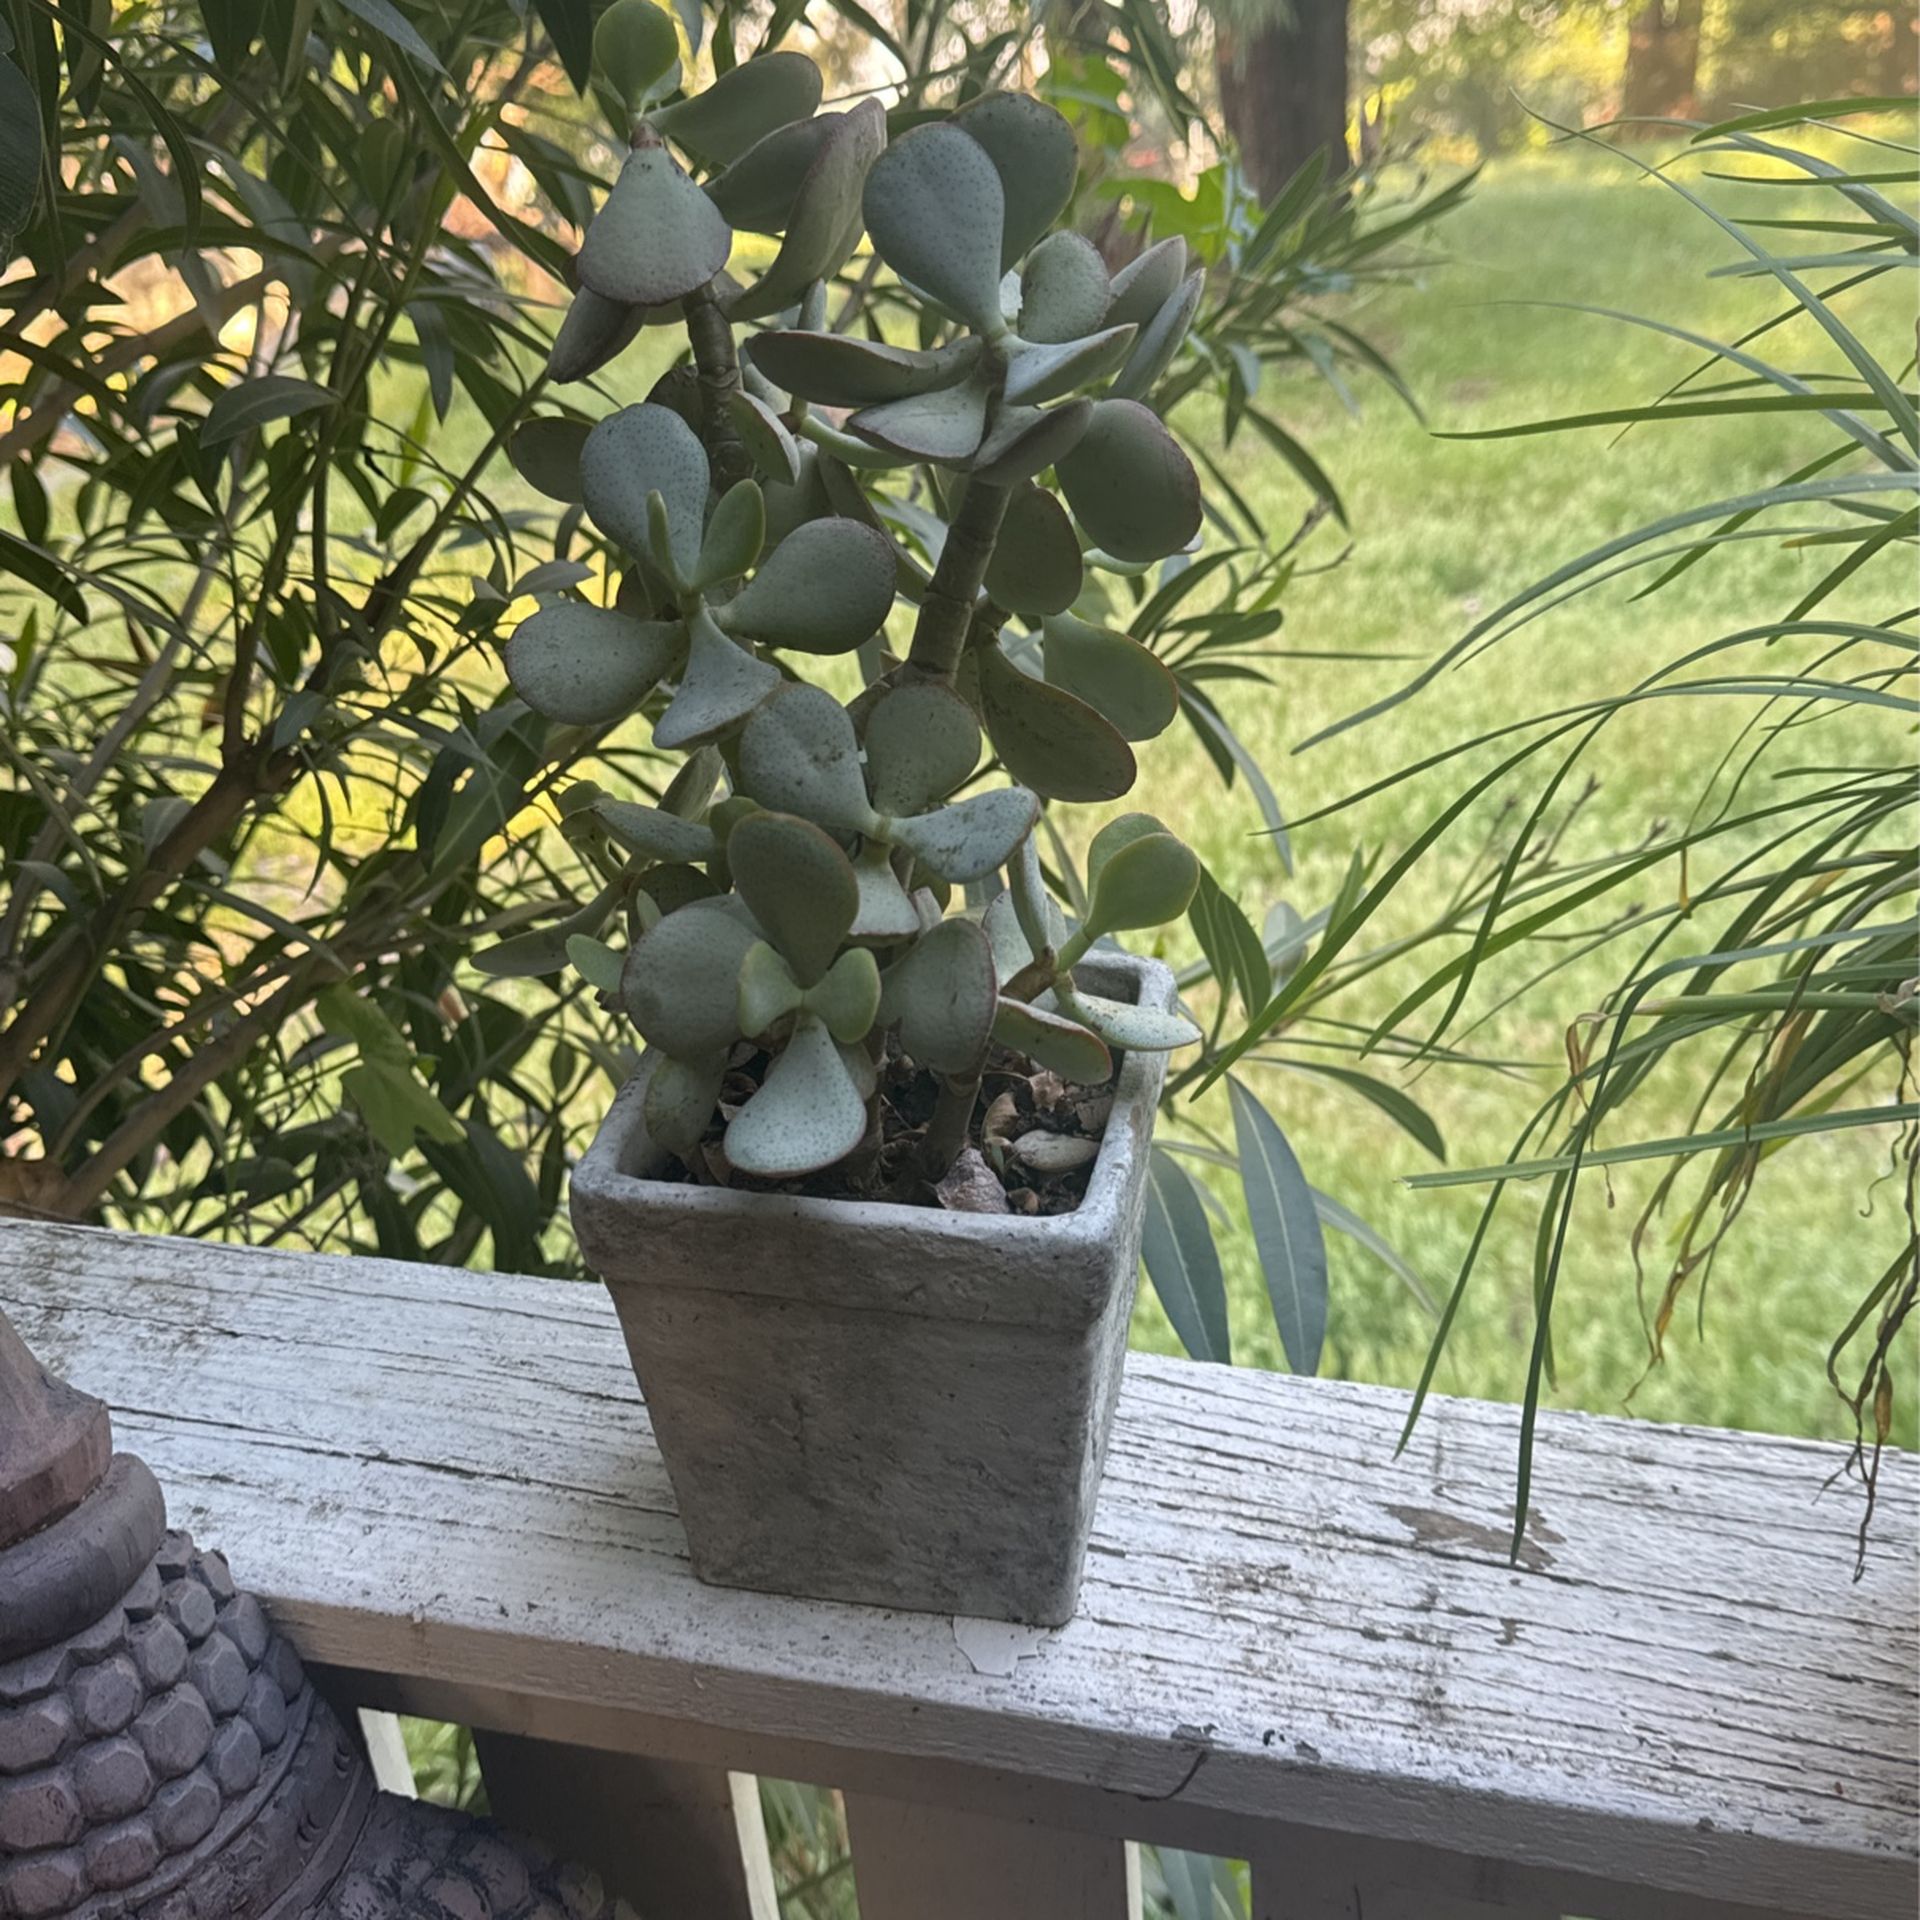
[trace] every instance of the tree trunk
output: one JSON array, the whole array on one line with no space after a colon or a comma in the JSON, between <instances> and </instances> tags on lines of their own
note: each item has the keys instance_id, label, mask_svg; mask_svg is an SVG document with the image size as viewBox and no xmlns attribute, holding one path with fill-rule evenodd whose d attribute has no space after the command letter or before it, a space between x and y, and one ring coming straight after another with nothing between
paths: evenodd
<instances>
[{"instance_id":1,"label":"tree trunk","mask_svg":"<svg viewBox=\"0 0 1920 1920\"><path fill-rule=\"evenodd\" d=\"M1879 42L1875 91L1887 96L1913 95L1916 90L1916 74L1920 69L1920 18L1909 5L1898 5L1880 17L1883 36Z\"/></svg>"},{"instance_id":2,"label":"tree trunk","mask_svg":"<svg viewBox=\"0 0 1920 1920\"><path fill-rule=\"evenodd\" d=\"M1344 174L1352 163L1346 136L1348 96L1348 0L1288 0L1262 25L1237 29L1216 23L1216 70L1225 122L1235 140L1248 180L1264 201L1272 200L1301 166L1321 150L1328 154L1330 175Z\"/></svg>"},{"instance_id":3,"label":"tree trunk","mask_svg":"<svg viewBox=\"0 0 1920 1920\"><path fill-rule=\"evenodd\" d=\"M1648 0L1631 16L1620 112L1627 119L1692 118L1696 111L1696 89L1703 0Z\"/></svg>"}]
</instances>

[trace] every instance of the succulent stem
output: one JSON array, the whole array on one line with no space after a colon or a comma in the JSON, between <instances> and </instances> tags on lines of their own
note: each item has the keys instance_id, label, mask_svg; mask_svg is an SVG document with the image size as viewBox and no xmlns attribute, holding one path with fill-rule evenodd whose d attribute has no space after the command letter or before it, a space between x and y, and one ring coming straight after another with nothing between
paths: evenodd
<instances>
[{"instance_id":1,"label":"succulent stem","mask_svg":"<svg viewBox=\"0 0 1920 1920\"><path fill-rule=\"evenodd\" d=\"M940 1077L935 1108L922 1137L919 1153L920 1170L930 1185L939 1181L965 1149L981 1082L981 1073L977 1070L958 1078Z\"/></svg>"},{"instance_id":2,"label":"succulent stem","mask_svg":"<svg viewBox=\"0 0 1920 1920\"><path fill-rule=\"evenodd\" d=\"M921 604L907 664L921 675L950 683L962 657L989 561L1011 499L1011 488L973 478L968 483Z\"/></svg>"},{"instance_id":3,"label":"succulent stem","mask_svg":"<svg viewBox=\"0 0 1920 1920\"><path fill-rule=\"evenodd\" d=\"M731 401L742 385L733 329L711 282L684 297L684 321L700 386L703 440L720 494L752 473L752 464L731 417Z\"/></svg>"}]
</instances>

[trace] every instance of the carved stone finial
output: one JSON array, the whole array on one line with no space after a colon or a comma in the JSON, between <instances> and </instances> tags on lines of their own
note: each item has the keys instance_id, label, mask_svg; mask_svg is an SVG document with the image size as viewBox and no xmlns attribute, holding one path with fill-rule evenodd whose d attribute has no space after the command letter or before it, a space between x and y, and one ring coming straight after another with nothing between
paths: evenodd
<instances>
[{"instance_id":1,"label":"carved stone finial","mask_svg":"<svg viewBox=\"0 0 1920 1920\"><path fill-rule=\"evenodd\" d=\"M0 1920L635 1920L594 1876L484 1822L375 1791L367 1764L255 1597L237 1588L222 1557L165 1528L164 1496L140 1460L111 1452L106 1408L47 1376L0 1315Z\"/></svg>"},{"instance_id":2,"label":"carved stone finial","mask_svg":"<svg viewBox=\"0 0 1920 1920\"><path fill-rule=\"evenodd\" d=\"M4 1315L0 1313L0 1551L49 1524L79 1504L105 1474L111 1449L110 1421L103 1403L46 1374Z\"/></svg>"}]
</instances>

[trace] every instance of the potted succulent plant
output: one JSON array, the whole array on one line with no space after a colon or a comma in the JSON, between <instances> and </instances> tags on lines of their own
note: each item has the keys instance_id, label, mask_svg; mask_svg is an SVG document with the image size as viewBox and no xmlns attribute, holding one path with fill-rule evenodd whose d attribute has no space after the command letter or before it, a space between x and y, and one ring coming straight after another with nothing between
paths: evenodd
<instances>
[{"instance_id":1,"label":"potted succulent plant","mask_svg":"<svg viewBox=\"0 0 1920 1920\"><path fill-rule=\"evenodd\" d=\"M599 730L644 714L657 751L685 757L652 806L584 784L563 797L565 829L606 881L580 913L479 956L489 972L549 972L569 960L636 1025L646 1052L572 1181L581 1247L612 1290L704 1579L811 1595L1056 1624L1071 1614L1121 1366L1138 1261L1147 1144L1167 1050L1198 1040L1161 965L1122 954L1110 937L1182 915L1199 878L1194 855L1150 815L1124 814L1096 834L1062 911L1036 838L1046 803L1116 800L1134 784L1134 743L1165 728L1178 706L1172 676L1135 640L1076 615L1091 569L1137 570L1196 541L1202 509L1193 467L1144 399L1179 344L1202 292L1178 241L1150 249L1117 274L1060 217L1076 187L1073 132L1049 105L1003 92L891 124L876 101L821 115L819 70L798 53L769 52L686 94L672 21L648 0L616 0L597 28L597 69L630 151L579 252L579 287L552 349L555 380L586 379L650 324L682 325L691 353L640 406L535 422L514 449L523 470L585 508L620 569L611 605L555 592L510 635L505 662L516 693L554 723ZM835 330L825 294L865 237L918 321L915 345ZM757 279L728 274L737 231L778 236ZM893 652L887 626L904 600L911 642Z\"/></svg>"}]
</instances>

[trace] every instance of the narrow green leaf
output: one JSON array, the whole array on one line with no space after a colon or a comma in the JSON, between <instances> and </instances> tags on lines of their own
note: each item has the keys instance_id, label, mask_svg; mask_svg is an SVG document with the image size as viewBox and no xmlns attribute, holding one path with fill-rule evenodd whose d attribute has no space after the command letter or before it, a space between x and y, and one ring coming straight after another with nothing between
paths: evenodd
<instances>
[{"instance_id":1,"label":"narrow green leaf","mask_svg":"<svg viewBox=\"0 0 1920 1920\"><path fill-rule=\"evenodd\" d=\"M1156 1146L1150 1151L1142 1247L1142 1257L1156 1292L1188 1355L1199 1360L1231 1365L1231 1344L1224 1279L1211 1229L1193 1178L1166 1149Z\"/></svg>"},{"instance_id":2,"label":"narrow green leaf","mask_svg":"<svg viewBox=\"0 0 1920 1920\"><path fill-rule=\"evenodd\" d=\"M390 0L339 0L339 3L431 71L444 77L445 70L438 56L413 25Z\"/></svg>"},{"instance_id":3,"label":"narrow green leaf","mask_svg":"<svg viewBox=\"0 0 1920 1920\"><path fill-rule=\"evenodd\" d=\"M339 396L329 389L296 377L268 374L239 382L220 391L208 409L200 432L203 449L222 445L241 434L279 420L335 406Z\"/></svg>"},{"instance_id":4,"label":"narrow green leaf","mask_svg":"<svg viewBox=\"0 0 1920 1920\"><path fill-rule=\"evenodd\" d=\"M1698 1133L1492 1165L1408 1176L1406 1184L1414 1188L1434 1188L1528 1179L1574 1171L1579 1168L1611 1166L1705 1151L1744 1147L1828 1132L1845 1131L1864 1127L1908 1125L1920 1118L1920 1103L1905 1102L1871 1108L1798 1115L1741 1127L1714 1129Z\"/></svg>"},{"instance_id":5,"label":"narrow green leaf","mask_svg":"<svg viewBox=\"0 0 1920 1920\"><path fill-rule=\"evenodd\" d=\"M1328 1260L1312 1191L1278 1124L1237 1078L1229 1075L1228 1084L1249 1219L1284 1350L1291 1370L1310 1377L1318 1371L1327 1322Z\"/></svg>"}]
</instances>

